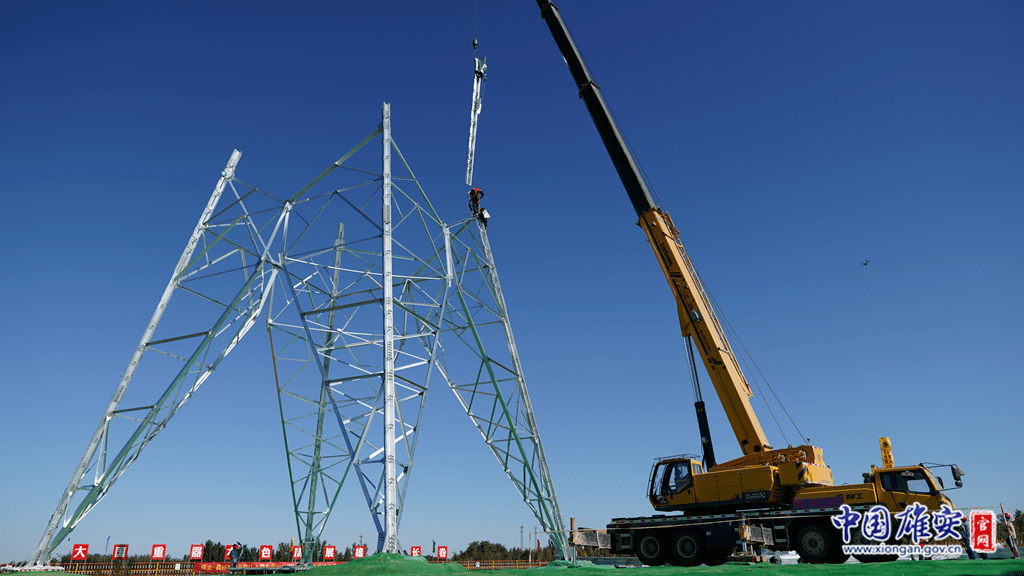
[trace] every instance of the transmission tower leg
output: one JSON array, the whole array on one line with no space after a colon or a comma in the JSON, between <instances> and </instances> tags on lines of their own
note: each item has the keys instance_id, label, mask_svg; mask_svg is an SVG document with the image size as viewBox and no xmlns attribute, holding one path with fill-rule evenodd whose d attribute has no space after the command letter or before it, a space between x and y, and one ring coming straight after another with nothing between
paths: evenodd
<instances>
[{"instance_id":1,"label":"transmission tower leg","mask_svg":"<svg viewBox=\"0 0 1024 576\"><path fill-rule=\"evenodd\" d=\"M158 343L153 341L153 337L175 290L180 286L183 275L197 262L192 258L196 247L209 231L209 221L226 187L231 181L241 155L236 149L230 157L187 244L102 417L100 423L92 436L67 488L63 493L38 545L28 558L28 562L46 562L52 549L65 538L84 517L105 495L115 481L131 464L212 370L212 366L202 366L202 375L187 393L171 402L172 395L179 390L188 368L196 363L200 352L206 352L214 336L213 332L228 320L227 314L245 298L251 296L251 287L263 267L257 264L247 282L215 325L215 329L205 333L183 336L160 341L184 340L203 335L202 342L167 388L151 406L118 410L145 352ZM122 412L147 410L134 432L128 436L127 442L108 466L106 446L109 442L111 422ZM252 322L246 322L221 355L226 355L250 327ZM72 499L81 491L87 492L71 516L66 516ZM94 470L93 485L81 485L90 470ZM248 311L249 321L257 311L250 307ZM205 254L211 246L205 246Z\"/></svg>"},{"instance_id":2,"label":"transmission tower leg","mask_svg":"<svg viewBox=\"0 0 1024 576\"><path fill-rule=\"evenodd\" d=\"M568 536L557 499L553 482L529 396L522 367L516 346L505 302L485 225L477 219L477 226L494 289L494 293L512 362L513 369L517 378L523 413L530 434L535 440L537 457L536 462L539 474L538 497L546 500L538 519L546 524L546 528L565 560L574 560L574 548L568 544Z\"/></svg>"},{"instance_id":3,"label":"transmission tower leg","mask_svg":"<svg viewBox=\"0 0 1024 576\"><path fill-rule=\"evenodd\" d=\"M447 333L462 340L479 362L473 376L467 379L451 374L447 375L449 385L488 446L563 558L571 558L572 554L528 393L484 223L475 214L452 233L456 256L457 301L452 302L448 323L455 328ZM485 349L485 341L493 343L503 338L509 355L505 357L492 345L490 350ZM446 349L451 351L454 347L448 342Z\"/></svg>"},{"instance_id":4,"label":"transmission tower leg","mask_svg":"<svg viewBox=\"0 0 1024 576\"><path fill-rule=\"evenodd\" d=\"M323 360L325 375L329 378L321 384L319 396L315 434L313 438L313 448L310 466L308 500L304 516L296 508L296 517L300 522L302 554L301 565L312 566L319 546L323 525L317 522L318 516L316 505L318 488L324 472L322 464L323 443L325 418L329 409L328 402L330 366L330 356L325 356ZM330 306L333 307L338 297L338 288L340 271L341 249L344 244L344 224L339 222L337 239L335 243L334 272L332 277ZM327 332L323 337L323 347L330 345L335 322L335 311L331 310L328 314ZM328 509L332 503L325 503Z\"/></svg>"}]
</instances>

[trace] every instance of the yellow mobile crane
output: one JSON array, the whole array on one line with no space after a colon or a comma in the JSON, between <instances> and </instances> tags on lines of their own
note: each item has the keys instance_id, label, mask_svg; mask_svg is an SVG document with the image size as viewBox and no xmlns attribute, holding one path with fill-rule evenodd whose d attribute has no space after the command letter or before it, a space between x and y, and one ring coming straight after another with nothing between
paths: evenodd
<instances>
[{"instance_id":1,"label":"yellow mobile crane","mask_svg":"<svg viewBox=\"0 0 1024 576\"><path fill-rule=\"evenodd\" d=\"M915 501L934 511L945 504L952 508L940 480L924 465L886 468L865 472L863 484L834 486L831 470L824 464L821 448L807 445L777 449L770 446L749 401L753 395L669 214L655 204L639 171L556 7L549 0L536 0L617 171L675 299L682 335L695 343L743 453L742 457L716 464L703 402L698 398L695 404L707 470L698 459L684 456L658 460L651 471L648 498L658 512L683 511L683 515L614 519L610 525L613 552L634 552L645 564L710 565L723 563L741 537L784 550L796 550L805 561L814 563L846 561L837 532L830 519L845 504L862 511L879 504L896 514ZM962 486L960 468L950 465L957 487ZM893 560L893 556L864 556L861 561Z\"/></svg>"}]
</instances>

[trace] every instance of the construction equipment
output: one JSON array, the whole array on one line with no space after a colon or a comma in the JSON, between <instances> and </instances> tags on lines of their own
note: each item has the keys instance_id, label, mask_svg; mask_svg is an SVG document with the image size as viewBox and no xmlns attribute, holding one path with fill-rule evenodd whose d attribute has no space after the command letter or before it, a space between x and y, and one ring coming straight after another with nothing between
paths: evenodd
<instances>
[{"instance_id":1,"label":"construction equipment","mask_svg":"<svg viewBox=\"0 0 1024 576\"><path fill-rule=\"evenodd\" d=\"M705 458L704 466L696 456L685 455L658 460L651 471L648 498L658 512L685 511L687 516L617 519L610 525L613 551L634 552L649 565L667 563L687 566L723 562L738 540L774 545L779 549L794 549L808 562L845 562L837 531L829 519L844 504L864 510L879 504L896 514L915 501L937 511L943 503L953 508L942 486L924 465L875 469L865 475L864 484L836 486L819 447L805 445L775 449L768 442L749 401L753 395L702 284L684 248L670 216L654 202L633 158L556 7L548 0L536 0L627 193L675 299L683 337L695 343L743 453L742 457L716 464L703 402L699 397L695 405ZM959 487L961 471L952 464L953 475Z\"/></svg>"}]
</instances>

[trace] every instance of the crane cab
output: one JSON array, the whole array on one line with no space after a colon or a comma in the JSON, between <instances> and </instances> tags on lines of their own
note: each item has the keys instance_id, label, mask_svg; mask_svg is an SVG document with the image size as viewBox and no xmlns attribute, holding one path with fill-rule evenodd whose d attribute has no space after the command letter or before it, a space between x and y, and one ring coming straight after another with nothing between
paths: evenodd
<instances>
[{"instance_id":1,"label":"crane cab","mask_svg":"<svg viewBox=\"0 0 1024 576\"><path fill-rule=\"evenodd\" d=\"M880 501L884 503L894 512L898 512L906 508L908 504L919 502L930 510L938 510L944 503L952 509L954 507L947 494L941 477L934 475L928 467L921 464L917 466L909 466L885 468L876 468L872 465L872 472L864 475L866 481L873 484ZM960 476L964 473L955 465L950 465L958 487L962 486Z\"/></svg>"},{"instance_id":2,"label":"crane cab","mask_svg":"<svg viewBox=\"0 0 1024 576\"><path fill-rule=\"evenodd\" d=\"M703 468L696 456L684 455L664 459L657 461L652 469L649 485L649 499L653 507L658 510L671 509L666 507L688 503L695 504L694 480L695 476L703 474Z\"/></svg>"},{"instance_id":3,"label":"crane cab","mask_svg":"<svg viewBox=\"0 0 1024 576\"><path fill-rule=\"evenodd\" d=\"M685 455L660 459L653 466L650 479L648 495L652 506L659 511L699 510L703 513L714 513L732 511L756 505L777 505L783 503L785 491L779 475L779 467L774 465L741 466L733 468L718 468L706 473L696 456Z\"/></svg>"}]
</instances>

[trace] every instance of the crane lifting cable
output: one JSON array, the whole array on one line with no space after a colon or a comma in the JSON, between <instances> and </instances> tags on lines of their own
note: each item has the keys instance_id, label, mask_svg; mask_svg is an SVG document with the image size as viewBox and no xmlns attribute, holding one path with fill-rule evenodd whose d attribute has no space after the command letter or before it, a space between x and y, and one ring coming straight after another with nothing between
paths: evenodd
<instances>
[{"instance_id":1,"label":"crane lifting cable","mask_svg":"<svg viewBox=\"0 0 1024 576\"><path fill-rule=\"evenodd\" d=\"M486 81L487 66L485 57L474 57L475 65L474 76L473 95L471 112L466 177L466 185L472 185L473 169L475 154L476 139L479 115L482 107L482 101L484 85ZM474 56L477 45L477 41L474 35Z\"/></svg>"}]
</instances>

